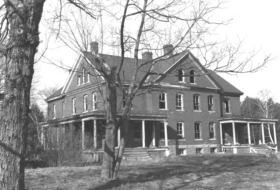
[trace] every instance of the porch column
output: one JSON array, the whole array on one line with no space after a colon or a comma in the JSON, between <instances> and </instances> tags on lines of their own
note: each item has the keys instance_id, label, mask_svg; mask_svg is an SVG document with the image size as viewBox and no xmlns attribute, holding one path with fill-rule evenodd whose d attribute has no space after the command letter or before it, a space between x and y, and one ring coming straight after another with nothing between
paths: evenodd
<instances>
[{"instance_id":1,"label":"porch column","mask_svg":"<svg viewBox=\"0 0 280 190\"><path fill-rule=\"evenodd\" d=\"M120 131L120 126L118 129L118 147L120 147L121 136Z\"/></svg>"},{"instance_id":2,"label":"porch column","mask_svg":"<svg viewBox=\"0 0 280 190\"><path fill-rule=\"evenodd\" d=\"M85 133L84 135L85 131L85 122L86 121L82 120L82 149L86 148L84 147Z\"/></svg>"},{"instance_id":3,"label":"porch column","mask_svg":"<svg viewBox=\"0 0 280 190\"><path fill-rule=\"evenodd\" d=\"M222 127L222 123L220 123L220 137L221 143L220 141L221 145L223 145L223 138Z\"/></svg>"},{"instance_id":4,"label":"porch column","mask_svg":"<svg viewBox=\"0 0 280 190\"><path fill-rule=\"evenodd\" d=\"M94 149L97 149L97 132L96 119L94 119L93 122L93 127L94 139L93 137L94 141Z\"/></svg>"},{"instance_id":5,"label":"porch column","mask_svg":"<svg viewBox=\"0 0 280 190\"><path fill-rule=\"evenodd\" d=\"M274 136L274 144L277 144L277 140L276 127L274 122L273 126Z\"/></svg>"},{"instance_id":6,"label":"porch column","mask_svg":"<svg viewBox=\"0 0 280 190\"><path fill-rule=\"evenodd\" d=\"M250 129L250 123L248 121L247 125L248 135L248 144L251 144L251 140Z\"/></svg>"},{"instance_id":7,"label":"porch column","mask_svg":"<svg viewBox=\"0 0 280 190\"><path fill-rule=\"evenodd\" d=\"M236 135L235 126L235 122L232 122L233 138L233 144L236 145Z\"/></svg>"},{"instance_id":8,"label":"porch column","mask_svg":"<svg viewBox=\"0 0 280 190\"><path fill-rule=\"evenodd\" d=\"M155 141L155 120L153 123L153 142L152 140L153 143L154 148L156 146Z\"/></svg>"},{"instance_id":9,"label":"porch column","mask_svg":"<svg viewBox=\"0 0 280 190\"><path fill-rule=\"evenodd\" d=\"M145 135L145 120L142 120L142 147L145 148L146 146L145 140L146 142Z\"/></svg>"},{"instance_id":10,"label":"porch column","mask_svg":"<svg viewBox=\"0 0 280 190\"><path fill-rule=\"evenodd\" d=\"M264 123L261 123L262 131L262 144L265 144L265 140L264 127Z\"/></svg>"},{"instance_id":11,"label":"porch column","mask_svg":"<svg viewBox=\"0 0 280 190\"><path fill-rule=\"evenodd\" d=\"M164 127L165 139L165 146L168 147L168 132L167 125L168 127L168 122L165 121L164 123Z\"/></svg>"}]
</instances>

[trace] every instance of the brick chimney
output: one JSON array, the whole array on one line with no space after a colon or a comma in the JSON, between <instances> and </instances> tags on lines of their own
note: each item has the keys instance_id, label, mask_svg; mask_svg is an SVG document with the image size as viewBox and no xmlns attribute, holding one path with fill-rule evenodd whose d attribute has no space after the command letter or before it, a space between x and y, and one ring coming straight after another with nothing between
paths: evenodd
<instances>
[{"instance_id":1,"label":"brick chimney","mask_svg":"<svg viewBox=\"0 0 280 190\"><path fill-rule=\"evenodd\" d=\"M91 42L90 45L90 49L91 53L96 55L98 52L98 48L99 50L98 46L98 42Z\"/></svg>"},{"instance_id":2,"label":"brick chimney","mask_svg":"<svg viewBox=\"0 0 280 190\"><path fill-rule=\"evenodd\" d=\"M173 54L173 45L171 44L166 44L168 45L164 45L163 48L164 55L172 56Z\"/></svg>"},{"instance_id":3,"label":"brick chimney","mask_svg":"<svg viewBox=\"0 0 280 190\"><path fill-rule=\"evenodd\" d=\"M152 55L153 57L153 53L151 52L146 52L142 53L142 59L148 61L149 61L153 59Z\"/></svg>"}]
</instances>

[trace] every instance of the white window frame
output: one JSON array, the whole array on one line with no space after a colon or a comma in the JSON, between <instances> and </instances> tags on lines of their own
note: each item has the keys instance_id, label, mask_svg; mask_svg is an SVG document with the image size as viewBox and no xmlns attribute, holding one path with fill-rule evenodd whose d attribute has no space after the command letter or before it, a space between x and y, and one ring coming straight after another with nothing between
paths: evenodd
<instances>
[{"instance_id":1,"label":"white window frame","mask_svg":"<svg viewBox=\"0 0 280 190\"><path fill-rule=\"evenodd\" d=\"M190 72L190 79L189 77L190 81L190 84L196 84L195 71L194 70L190 70L189 74Z\"/></svg>"},{"instance_id":2,"label":"white window frame","mask_svg":"<svg viewBox=\"0 0 280 190\"><path fill-rule=\"evenodd\" d=\"M72 101L72 114L76 114L77 113L76 102L76 98L73 98Z\"/></svg>"},{"instance_id":3,"label":"white window frame","mask_svg":"<svg viewBox=\"0 0 280 190\"><path fill-rule=\"evenodd\" d=\"M184 138L184 123L182 122L178 122L177 125L177 136L182 136L180 137Z\"/></svg>"},{"instance_id":4,"label":"white window frame","mask_svg":"<svg viewBox=\"0 0 280 190\"><path fill-rule=\"evenodd\" d=\"M88 95L84 95L83 98L83 110L84 112L88 112Z\"/></svg>"},{"instance_id":5,"label":"white window frame","mask_svg":"<svg viewBox=\"0 0 280 190\"><path fill-rule=\"evenodd\" d=\"M96 93L92 93L92 109L93 111L97 110L97 97Z\"/></svg>"},{"instance_id":6,"label":"white window frame","mask_svg":"<svg viewBox=\"0 0 280 190\"><path fill-rule=\"evenodd\" d=\"M195 132L195 140L202 140L202 133L201 126L201 122L195 122L194 128ZM197 134L199 134L199 137L197 137ZM198 131L197 129L198 126Z\"/></svg>"},{"instance_id":7,"label":"white window frame","mask_svg":"<svg viewBox=\"0 0 280 190\"><path fill-rule=\"evenodd\" d=\"M62 117L65 117L65 101L63 101L62 104Z\"/></svg>"},{"instance_id":8,"label":"white window frame","mask_svg":"<svg viewBox=\"0 0 280 190\"><path fill-rule=\"evenodd\" d=\"M226 114L230 114L231 112L230 99L226 98L224 101L224 105L225 111ZM228 106L228 110L227 108Z\"/></svg>"},{"instance_id":9,"label":"white window frame","mask_svg":"<svg viewBox=\"0 0 280 190\"><path fill-rule=\"evenodd\" d=\"M56 104L53 104L53 119L56 119L56 113L57 115L56 110Z\"/></svg>"},{"instance_id":10,"label":"white window frame","mask_svg":"<svg viewBox=\"0 0 280 190\"><path fill-rule=\"evenodd\" d=\"M181 83L185 83L184 70L183 69L179 69L178 72L178 82ZM182 78L182 80L179 79ZM183 73L180 73L181 72Z\"/></svg>"},{"instance_id":11,"label":"white window frame","mask_svg":"<svg viewBox=\"0 0 280 190\"><path fill-rule=\"evenodd\" d=\"M196 111L200 111L201 110L200 107L200 95L196 94L194 95L193 96L193 110Z\"/></svg>"},{"instance_id":12,"label":"white window frame","mask_svg":"<svg viewBox=\"0 0 280 190\"><path fill-rule=\"evenodd\" d=\"M208 111L211 111L209 112L214 111L215 111L214 97L215 96L210 96L212 95L208 96ZM213 104L210 104L211 103Z\"/></svg>"},{"instance_id":13,"label":"white window frame","mask_svg":"<svg viewBox=\"0 0 280 190\"><path fill-rule=\"evenodd\" d=\"M91 82L90 81L90 73L88 71L87 76L87 83Z\"/></svg>"},{"instance_id":14,"label":"white window frame","mask_svg":"<svg viewBox=\"0 0 280 190\"><path fill-rule=\"evenodd\" d=\"M184 109L183 96L184 95L179 93L177 94L176 95L176 110L179 111L183 111Z\"/></svg>"},{"instance_id":15,"label":"white window frame","mask_svg":"<svg viewBox=\"0 0 280 190\"><path fill-rule=\"evenodd\" d=\"M167 93L165 92L161 92L159 95L159 110L167 110ZM160 108L161 103L164 103L164 108Z\"/></svg>"},{"instance_id":16,"label":"white window frame","mask_svg":"<svg viewBox=\"0 0 280 190\"><path fill-rule=\"evenodd\" d=\"M209 125L209 139L212 140L216 140L216 124L214 122L210 122ZM211 132L213 132L213 136L211 139L211 134L210 136ZM211 127L213 130L214 131L211 131Z\"/></svg>"}]
</instances>

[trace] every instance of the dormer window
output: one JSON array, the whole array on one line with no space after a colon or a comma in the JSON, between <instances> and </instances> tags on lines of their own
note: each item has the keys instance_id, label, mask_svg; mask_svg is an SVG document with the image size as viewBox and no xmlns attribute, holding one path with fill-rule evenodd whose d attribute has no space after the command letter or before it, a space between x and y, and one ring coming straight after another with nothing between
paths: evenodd
<instances>
[{"instance_id":1,"label":"dormer window","mask_svg":"<svg viewBox=\"0 0 280 190\"><path fill-rule=\"evenodd\" d=\"M185 81L184 73L183 69L179 69L178 72L178 82L184 83Z\"/></svg>"},{"instance_id":2,"label":"dormer window","mask_svg":"<svg viewBox=\"0 0 280 190\"><path fill-rule=\"evenodd\" d=\"M212 96L208 96L208 111L214 111L214 97Z\"/></svg>"},{"instance_id":3,"label":"dormer window","mask_svg":"<svg viewBox=\"0 0 280 190\"><path fill-rule=\"evenodd\" d=\"M85 72L85 68L83 68L82 71L82 83L84 84L86 79Z\"/></svg>"},{"instance_id":4,"label":"dormer window","mask_svg":"<svg viewBox=\"0 0 280 190\"><path fill-rule=\"evenodd\" d=\"M90 81L90 73L88 71L87 76L87 83L91 82Z\"/></svg>"},{"instance_id":5,"label":"dormer window","mask_svg":"<svg viewBox=\"0 0 280 190\"><path fill-rule=\"evenodd\" d=\"M190 70L190 84L195 84L196 83L195 78L195 71L194 70Z\"/></svg>"}]
</instances>

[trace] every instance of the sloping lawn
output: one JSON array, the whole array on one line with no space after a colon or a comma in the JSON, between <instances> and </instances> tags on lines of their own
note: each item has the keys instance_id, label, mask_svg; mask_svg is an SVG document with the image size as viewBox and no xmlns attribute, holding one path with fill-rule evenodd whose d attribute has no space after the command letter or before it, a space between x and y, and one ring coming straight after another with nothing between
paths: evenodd
<instances>
[{"instance_id":1,"label":"sloping lawn","mask_svg":"<svg viewBox=\"0 0 280 190\"><path fill-rule=\"evenodd\" d=\"M188 156L171 158L167 158L159 161L124 163L121 167L118 180L110 181L103 181L99 178L101 166L52 168L26 169L26 188L29 190L82 190L101 190L110 189L123 190L137 189L141 190L152 189L174 189L179 190L192 189L210 189L217 190L215 189L239 190L243 189L266 190L280 190L280 162L274 158L267 158L262 155L203 155L199 156Z\"/></svg>"}]
</instances>

